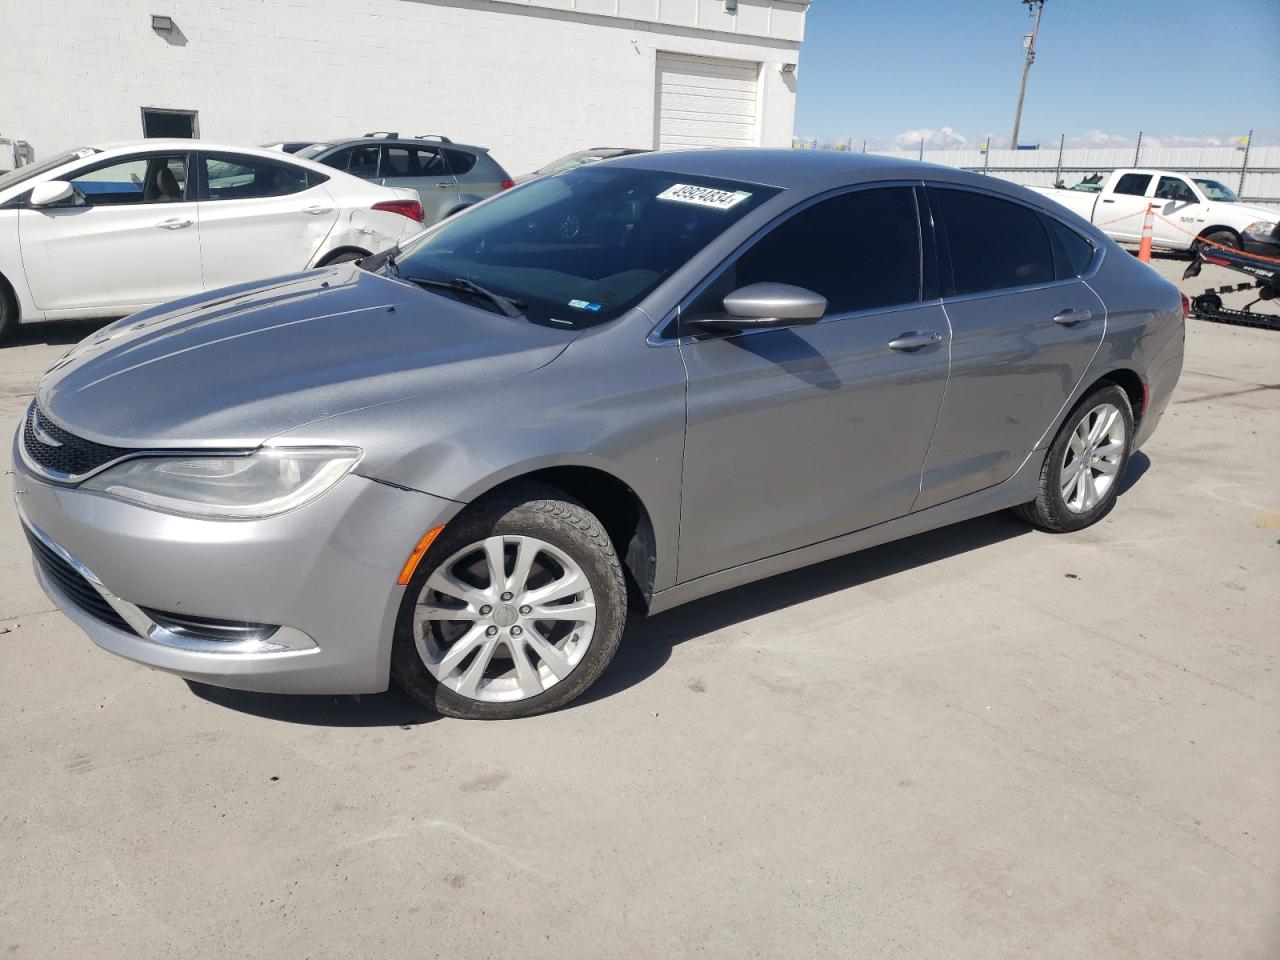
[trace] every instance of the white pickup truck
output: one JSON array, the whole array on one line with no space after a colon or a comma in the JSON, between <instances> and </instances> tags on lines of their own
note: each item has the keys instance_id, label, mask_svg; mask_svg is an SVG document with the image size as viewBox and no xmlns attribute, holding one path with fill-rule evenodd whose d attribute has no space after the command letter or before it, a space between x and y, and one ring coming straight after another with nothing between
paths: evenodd
<instances>
[{"instance_id":1,"label":"white pickup truck","mask_svg":"<svg viewBox=\"0 0 1280 960\"><path fill-rule=\"evenodd\" d=\"M1183 251L1198 246L1201 238L1250 252L1280 257L1280 209L1243 204L1232 190L1217 180L1162 170L1129 168L1113 170L1109 175L1096 174L1070 188L1032 188L1097 225L1112 238L1121 242L1140 242L1144 217L1148 204L1154 207L1152 246Z\"/></svg>"}]
</instances>

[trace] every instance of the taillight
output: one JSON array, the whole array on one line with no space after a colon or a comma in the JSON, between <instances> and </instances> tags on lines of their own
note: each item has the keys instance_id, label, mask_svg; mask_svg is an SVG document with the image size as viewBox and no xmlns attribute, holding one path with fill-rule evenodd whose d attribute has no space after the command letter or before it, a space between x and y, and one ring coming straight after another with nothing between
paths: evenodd
<instances>
[{"instance_id":1,"label":"taillight","mask_svg":"<svg viewBox=\"0 0 1280 960\"><path fill-rule=\"evenodd\" d=\"M508 178L501 181L500 186L502 190L513 188L515 184L513 180Z\"/></svg>"},{"instance_id":2,"label":"taillight","mask_svg":"<svg viewBox=\"0 0 1280 960\"><path fill-rule=\"evenodd\" d=\"M1188 296L1182 292L1181 297L1182 308L1184 319L1191 317L1191 302Z\"/></svg>"},{"instance_id":3,"label":"taillight","mask_svg":"<svg viewBox=\"0 0 1280 960\"><path fill-rule=\"evenodd\" d=\"M419 200L392 200L377 203L372 206L373 210L393 213L401 215L418 222L425 222L425 213Z\"/></svg>"}]
</instances>

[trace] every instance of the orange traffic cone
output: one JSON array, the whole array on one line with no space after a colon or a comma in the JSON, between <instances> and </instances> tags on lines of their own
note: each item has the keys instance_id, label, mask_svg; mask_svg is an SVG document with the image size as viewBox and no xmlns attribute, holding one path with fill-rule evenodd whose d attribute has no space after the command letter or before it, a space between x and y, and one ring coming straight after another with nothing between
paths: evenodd
<instances>
[{"instance_id":1,"label":"orange traffic cone","mask_svg":"<svg viewBox=\"0 0 1280 960\"><path fill-rule=\"evenodd\" d=\"M1151 263L1151 254L1153 223L1153 206L1149 202L1145 213L1138 255L1138 259L1145 263Z\"/></svg>"}]
</instances>

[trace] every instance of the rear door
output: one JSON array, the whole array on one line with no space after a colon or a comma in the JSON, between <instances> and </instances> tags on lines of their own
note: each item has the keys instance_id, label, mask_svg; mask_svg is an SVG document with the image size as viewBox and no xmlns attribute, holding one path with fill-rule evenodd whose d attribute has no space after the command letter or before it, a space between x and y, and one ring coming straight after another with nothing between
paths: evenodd
<instances>
[{"instance_id":1,"label":"rear door","mask_svg":"<svg viewBox=\"0 0 1280 960\"><path fill-rule=\"evenodd\" d=\"M197 205L189 172L191 156L185 152L155 152L97 162L67 178L76 190L76 197L59 206L21 209L18 217L20 242L26 278L36 305L43 310L80 312L99 309L108 315L197 293L202 290Z\"/></svg>"},{"instance_id":2,"label":"rear door","mask_svg":"<svg viewBox=\"0 0 1280 960\"><path fill-rule=\"evenodd\" d=\"M436 222L455 209L459 202L459 189L457 181L450 171L444 153L438 148L395 143L383 145L378 181L385 186L414 189L419 193L427 224Z\"/></svg>"},{"instance_id":3,"label":"rear door","mask_svg":"<svg viewBox=\"0 0 1280 960\"><path fill-rule=\"evenodd\" d=\"M682 354L689 378L678 575L684 581L862 528L908 513L919 489L920 473L938 412L948 372L948 332L945 314L926 280L916 190L908 184L855 190L816 202L773 228L730 263L681 309ZM830 300L826 318L814 325L702 337L690 322L702 314L723 314L723 298L737 288L759 282L790 283L818 292ZM908 351L889 346L906 335L921 335L926 344Z\"/></svg>"},{"instance_id":4,"label":"rear door","mask_svg":"<svg viewBox=\"0 0 1280 960\"><path fill-rule=\"evenodd\" d=\"M1114 239L1140 241L1145 210L1152 201L1148 198L1153 178L1149 173L1131 172L1120 175L1110 192L1105 192L1095 207L1094 222L1100 226L1105 225L1106 232Z\"/></svg>"},{"instance_id":5,"label":"rear door","mask_svg":"<svg viewBox=\"0 0 1280 960\"><path fill-rule=\"evenodd\" d=\"M307 267L339 217L340 209L321 184L325 177L294 164L246 155L200 152L198 166L200 182L200 242L205 289L215 289L227 285L300 271Z\"/></svg>"},{"instance_id":6,"label":"rear door","mask_svg":"<svg viewBox=\"0 0 1280 960\"><path fill-rule=\"evenodd\" d=\"M952 328L951 373L915 509L922 509L998 484L1015 474L1050 428L1079 383L1100 346L1105 328L1105 308L1085 281L1098 255L1089 241L1060 222L1018 202L969 189L936 186L927 190L942 243L943 303Z\"/></svg>"}]
</instances>

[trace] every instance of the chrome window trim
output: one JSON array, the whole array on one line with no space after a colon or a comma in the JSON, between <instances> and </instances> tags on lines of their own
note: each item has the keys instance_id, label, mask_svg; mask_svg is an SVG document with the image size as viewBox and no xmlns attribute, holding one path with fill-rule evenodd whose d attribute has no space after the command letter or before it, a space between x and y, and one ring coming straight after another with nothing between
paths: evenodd
<instances>
[{"instance_id":1,"label":"chrome window trim","mask_svg":"<svg viewBox=\"0 0 1280 960\"><path fill-rule=\"evenodd\" d=\"M842 186L810 197L784 211L768 223L762 226L730 253L651 329L645 341L648 346L660 347L702 342L695 336L663 337L659 332L678 320L681 313L716 280L740 257L766 235L816 204L851 193L880 188L905 187L913 188L927 185L921 179L898 179L874 181ZM935 300L920 300L822 317L818 324L874 314L894 312L939 302ZM917 219L920 229L921 259L921 281L923 285L924 233L921 219L924 212L917 201ZM766 328L735 333L736 337L768 332Z\"/></svg>"}]
</instances>

